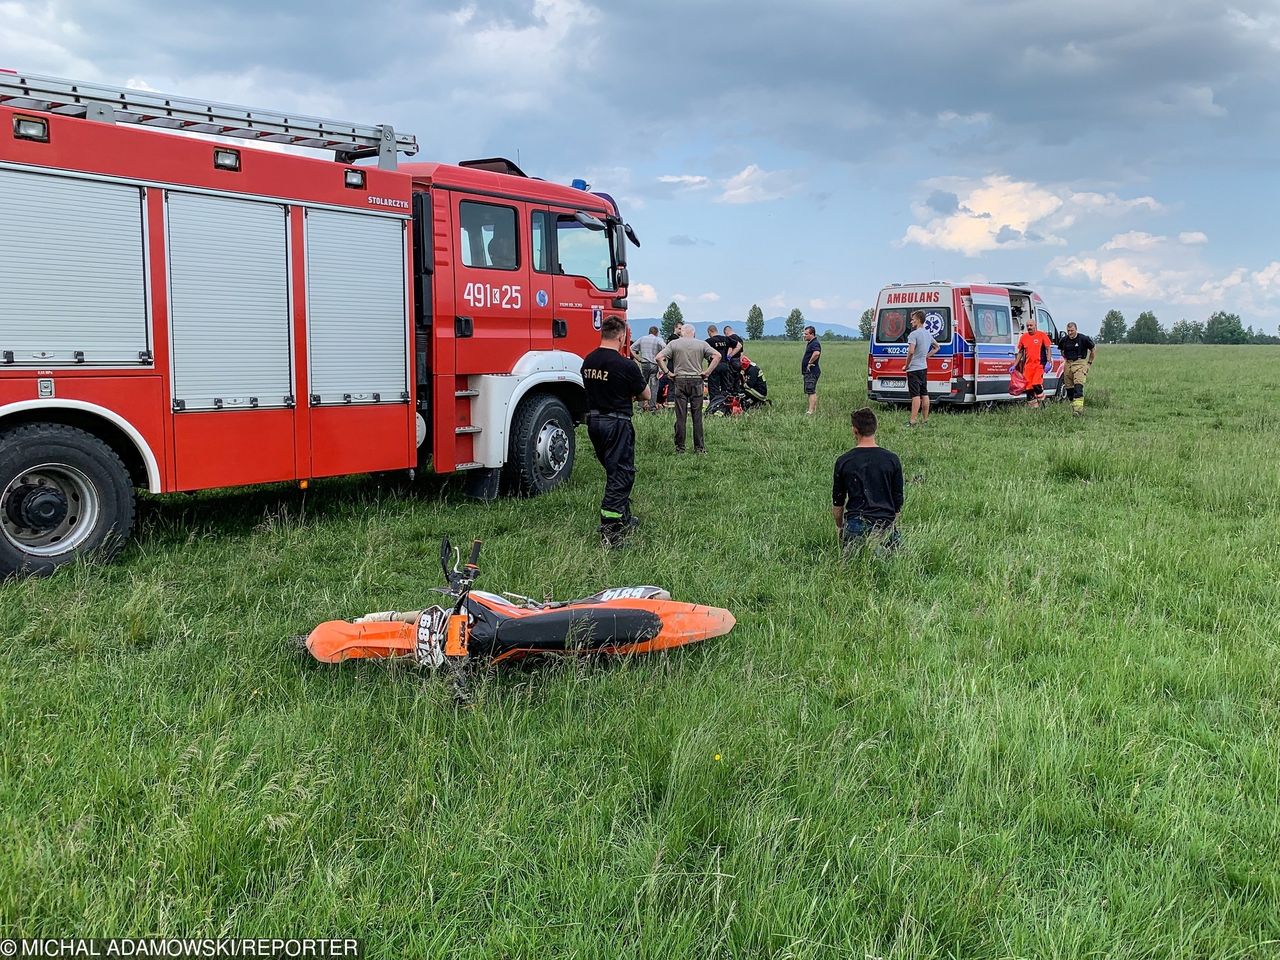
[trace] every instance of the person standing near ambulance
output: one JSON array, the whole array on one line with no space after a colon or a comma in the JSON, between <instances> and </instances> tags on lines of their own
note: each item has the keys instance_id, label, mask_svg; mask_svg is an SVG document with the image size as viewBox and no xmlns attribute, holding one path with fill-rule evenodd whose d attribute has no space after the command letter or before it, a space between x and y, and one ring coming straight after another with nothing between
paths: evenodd
<instances>
[{"instance_id":1,"label":"person standing near ambulance","mask_svg":"<svg viewBox=\"0 0 1280 960\"><path fill-rule=\"evenodd\" d=\"M928 360L938 352L940 346L924 326L926 317L923 311L917 310L911 313L909 322L912 329L907 338L906 368L908 392L911 399L911 413L908 426L916 426L918 421L927 424L930 411L930 399L928 393Z\"/></svg>"},{"instance_id":2,"label":"person standing near ambulance","mask_svg":"<svg viewBox=\"0 0 1280 960\"><path fill-rule=\"evenodd\" d=\"M587 429L594 451L606 474L605 491L601 502L599 531L606 546L616 546L624 535L637 523L631 512L631 493L635 476L634 458L635 436L632 420L633 400L649 401L650 393L638 365L621 355L626 329L624 321L616 317L608 317L602 322L600 346L584 359L581 370L588 408Z\"/></svg>"},{"instance_id":3,"label":"person standing near ambulance","mask_svg":"<svg viewBox=\"0 0 1280 960\"><path fill-rule=\"evenodd\" d=\"M1066 391L1071 400L1074 415L1081 415L1084 411L1084 386L1087 375L1096 357L1096 343L1091 337L1079 334L1077 323L1069 322L1066 327L1066 332L1055 341L1067 364L1061 388Z\"/></svg>"},{"instance_id":4,"label":"person standing near ambulance","mask_svg":"<svg viewBox=\"0 0 1280 960\"><path fill-rule=\"evenodd\" d=\"M1020 337L1017 344L1017 364L1023 372L1026 383L1025 389L1029 408L1040 408L1044 390L1043 385L1045 369L1049 362L1052 342L1047 334L1038 330L1035 316L1033 314L1027 318L1025 331Z\"/></svg>"}]
</instances>

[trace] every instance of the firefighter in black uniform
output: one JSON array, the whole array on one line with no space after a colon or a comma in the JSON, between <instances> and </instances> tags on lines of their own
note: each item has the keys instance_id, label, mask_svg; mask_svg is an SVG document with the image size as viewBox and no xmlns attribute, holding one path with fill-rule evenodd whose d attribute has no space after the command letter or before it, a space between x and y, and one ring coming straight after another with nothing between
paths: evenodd
<instances>
[{"instance_id":1,"label":"firefighter in black uniform","mask_svg":"<svg viewBox=\"0 0 1280 960\"><path fill-rule=\"evenodd\" d=\"M639 522L631 515L630 496L635 477L634 458L634 429L631 421L633 400L649 400L650 393L639 367L634 361L621 355L625 332L625 321L609 316L602 322L600 346L585 358L581 370L588 405L587 428L596 455L606 473L605 491L601 502L599 531L606 546L616 546L624 535Z\"/></svg>"},{"instance_id":2,"label":"firefighter in black uniform","mask_svg":"<svg viewBox=\"0 0 1280 960\"><path fill-rule=\"evenodd\" d=\"M1065 360L1064 375L1059 388L1066 391L1066 396L1071 399L1074 414L1081 415L1084 411L1084 387L1086 378L1096 357L1096 343L1092 338L1079 333L1076 322L1069 322L1066 328L1066 332L1055 341Z\"/></svg>"}]
</instances>

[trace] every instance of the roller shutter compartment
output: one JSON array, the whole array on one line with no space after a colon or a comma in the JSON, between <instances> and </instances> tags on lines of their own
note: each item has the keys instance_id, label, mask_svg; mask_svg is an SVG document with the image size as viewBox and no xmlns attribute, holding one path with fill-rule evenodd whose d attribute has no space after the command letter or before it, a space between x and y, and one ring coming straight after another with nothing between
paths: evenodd
<instances>
[{"instance_id":1,"label":"roller shutter compartment","mask_svg":"<svg viewBox=\"0 0 1280 960\"><path fill-rule=\"evenodd\" d=\"M11 170L0 170L0 222L4 229L5 249L0 259L0 354L6 364L51 366L137 364L150 361L147 311L142 190L134 186Z\"/></svg>"},{"instance_id":2,"label":"roller shutter compartment","mask_svg":"<svg viewBox=\"0 0 1280 960\"><path fill-rule=\"evenodd\" d=\"M292 405L287 224L286 211L280 204L176 193L167 196L167 217L174 402L177 410L269 408Z\"/></svg>"},{"instance_id":3,"label":"roller shutter compartment","mask_svg":"<svg viewBox=\"0 0 1280 960\"><path fill-rule=\"evenodd\" d=\"M403 221L384 217L309 209L306 219L310 384L313 404L394 403L407 401L408 329L406 294L406 253Z\"/></svg>"}]
</instances>

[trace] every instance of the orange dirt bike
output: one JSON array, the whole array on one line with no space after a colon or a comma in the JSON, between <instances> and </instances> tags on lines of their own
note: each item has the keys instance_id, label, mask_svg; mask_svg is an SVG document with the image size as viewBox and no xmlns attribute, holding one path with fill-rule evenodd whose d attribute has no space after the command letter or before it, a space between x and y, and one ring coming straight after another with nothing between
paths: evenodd
<instances>
[{"instance_id":1,"label":"orange dirt bike","mask_svg":"<svg viewBox=\"0 0 1280 960\"><path fill-rule=\"evenodd\" d=\"M318 660L332 663L361 658L407 658L420 666L457 668L473 663L494 664L533 656L634 655L670 649L728 633L736 623L734 616L725 609L673 601L667 591L655 586L615 587L579 600L542 602L512 594L499 595L471 589L479 573L480 541L473 541L468 562L464 565L447 538L441 544L441 565L449 586L439 589L451 602L412 612L391 611L367 614L352 621L331 621L320 624L305 639L305 647Z\"/></svg>"}]
</instances>

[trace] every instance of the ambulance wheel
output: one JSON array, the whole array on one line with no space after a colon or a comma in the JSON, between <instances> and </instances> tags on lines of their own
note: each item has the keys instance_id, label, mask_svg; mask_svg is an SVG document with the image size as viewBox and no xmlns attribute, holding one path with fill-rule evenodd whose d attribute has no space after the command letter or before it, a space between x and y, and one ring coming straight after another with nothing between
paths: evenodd
<instances>
[{"instance_id":1,"label":"ambulance wheel","mask_svg":"<svg viewBox=\"0 0 1280 960\"><path fill-rule=\"evenodd\" d=\"M0 434L0 577L21 574L46 575L78 557L111 558L127 540L133 526L135 509L134 489L128 472L118 455L100 439L80 429L63 424L44 423L21 426Z\"/></svg>"},{"instance_id":2,"label":"ambulance wheel","mask_svg":"<svg viewBox=\"0 0 1280 960\"><path fill-rule=\"evenodd\" d=\"M575 432L572 418L566 405L556 397L546 394L538 394L521 402L513 419L507 469L507 487L517 494L531 496L549 492L565 482L572 473L575 457Z\"/></svg>"}]
</instances>

